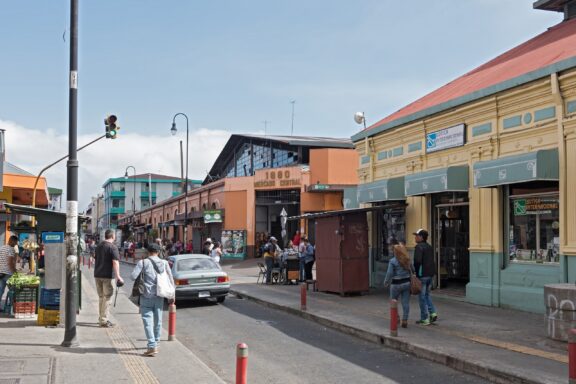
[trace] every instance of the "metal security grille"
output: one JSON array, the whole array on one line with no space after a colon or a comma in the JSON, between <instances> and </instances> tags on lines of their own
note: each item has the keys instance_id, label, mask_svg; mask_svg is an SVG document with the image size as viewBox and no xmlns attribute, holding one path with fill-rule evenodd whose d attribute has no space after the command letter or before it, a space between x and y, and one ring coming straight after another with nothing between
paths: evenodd
<instances>
[{"instance_id":1,"label":"metal security grille","mask_svg":"<svg viewBox=\"0 0 576 384\"><path fill-rule=\"evenodd\" d=\"M272 190L268 191L256 191L256 205L277 204L296 204L300 202L300 190Z\"/></svg>"}]
</instances>

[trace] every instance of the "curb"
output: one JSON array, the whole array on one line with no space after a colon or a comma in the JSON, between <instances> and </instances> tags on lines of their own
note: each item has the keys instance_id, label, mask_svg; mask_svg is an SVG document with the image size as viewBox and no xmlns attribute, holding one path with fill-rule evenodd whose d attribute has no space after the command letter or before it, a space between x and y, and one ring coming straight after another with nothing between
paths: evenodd
<instances>
[{"instance_id":1,"label":"curb","mask_svg":"<svg viewBox=\"0 0 576 384\"><path fill-rule=\"evenodd\" d=\"M231 288L230 293L242 299L247 299L272 309L283 311L341 332L361 339L367 341L402 351L411 355L441 364L456 370L483 378L495 383L504 384L514 383L521 384L542 384L541 381L536 381L530 378L519 375L513 372L497 369L484 365L479 362L466 360L456 356L438 351L434 349L415 345L403 340L388 335L371 332L345 324L340 323L324 317L307 312L303 312L295 308L270 302L240 291Z\"/></svg>"}]
</instances>

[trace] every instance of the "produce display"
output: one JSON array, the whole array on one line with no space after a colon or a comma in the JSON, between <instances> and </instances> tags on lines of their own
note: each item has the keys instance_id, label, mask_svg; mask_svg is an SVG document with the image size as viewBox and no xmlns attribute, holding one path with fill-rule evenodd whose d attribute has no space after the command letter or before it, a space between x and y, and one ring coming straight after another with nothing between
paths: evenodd
<instances>
[{"instance_id":1,"label":"produce display","mask_svg":"<svg viewBox=\"0 0 576 384\"><path fill-rule=\"evenodd\" d=\"M7 286L13 287L18 290L19 289L26 286L35 286L39 285L40 281L40 277L33 275L29 275L18 272L15 272L10 278L7 282Z\"/></svg>"}]
</instances>

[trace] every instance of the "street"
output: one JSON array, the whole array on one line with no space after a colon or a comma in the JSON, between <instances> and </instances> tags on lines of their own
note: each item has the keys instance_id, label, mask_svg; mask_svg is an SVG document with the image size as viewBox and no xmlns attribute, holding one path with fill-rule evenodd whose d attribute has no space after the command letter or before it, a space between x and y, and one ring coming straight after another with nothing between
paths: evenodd
<instances>
[{"instance_id":1,"label":"street","mask_svg":"<svg viewBox=\"0 0 576 384\"><path fill-rule=\"evenodd\" d=\"M229 296L224 303L219 305L211 302L177 302L177 338L225 381L234 383L235 367L235 344L243 341L249 345L248 377L250 383L375 383L412 383L423 381L430 383L456 382L461 383L483 383L488 381L455 371L446 367L348 336L300 318L281 312L268 309L252 302ZM133 283L128 277L132 267L122 263L121 272L127 282L122 292L127 295ZM164 328L168 324L165 317Z\"/></svg>"}]
</instances>

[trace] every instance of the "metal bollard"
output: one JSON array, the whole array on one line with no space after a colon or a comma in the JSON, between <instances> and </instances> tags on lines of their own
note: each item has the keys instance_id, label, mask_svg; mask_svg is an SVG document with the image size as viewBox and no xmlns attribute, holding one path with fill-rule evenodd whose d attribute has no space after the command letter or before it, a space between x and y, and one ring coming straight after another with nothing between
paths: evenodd
<instances>
[{"instance_id":1,"label":"metal bollard","mask_svg":"<svg viewBox=\"0 0 576 384\"><path fill-rule=\"evenodd\" d=\"M302 283L300 284L301 292L301 309L302 311L306 311L307 309L307 294L306 283Z\"/></svg>"},{"instance_id":2,"label":"metal bollard","mask_svg":"<svg viewBox=\"0 0 576 384\"><path fill-rule=\"evenodd\" d=\"M393 336L398 336L398 304L397 300L391 300L390 303L390 335Z\"/></svg>"},{"instance_id":3,"label":"metal bollard","mask_svg":"<svg viewBox=\"0 0 576 384\"><path fill-rule=\"evenodd\" d=\"M236 384L247 384L247 374L248 352L248 346L244 343L238 343L236 351L237 351L236 374Z\"/></svg>"},{"instance_id":4,"label":"metal bollard","mask_svg":"<svg viewBox=\"0 0 576 384\"><path fill-rule=\"evenodd\" d=\"M576 329L570 329L568 336L568 347L569 369L569 384L576 384Z\"/></svg>"},{"instance_id":5,"label":"metal bollard","mask_svg":"<svg viewBox=\"0 0 576 384\"><path fill-rule=\"evenodd\" d=\"M169 315L168 336L168 341L172 341L176 340L175 331L176 333L176 305L173 303L169 305Z\"/></svg>"}]
</instances>

